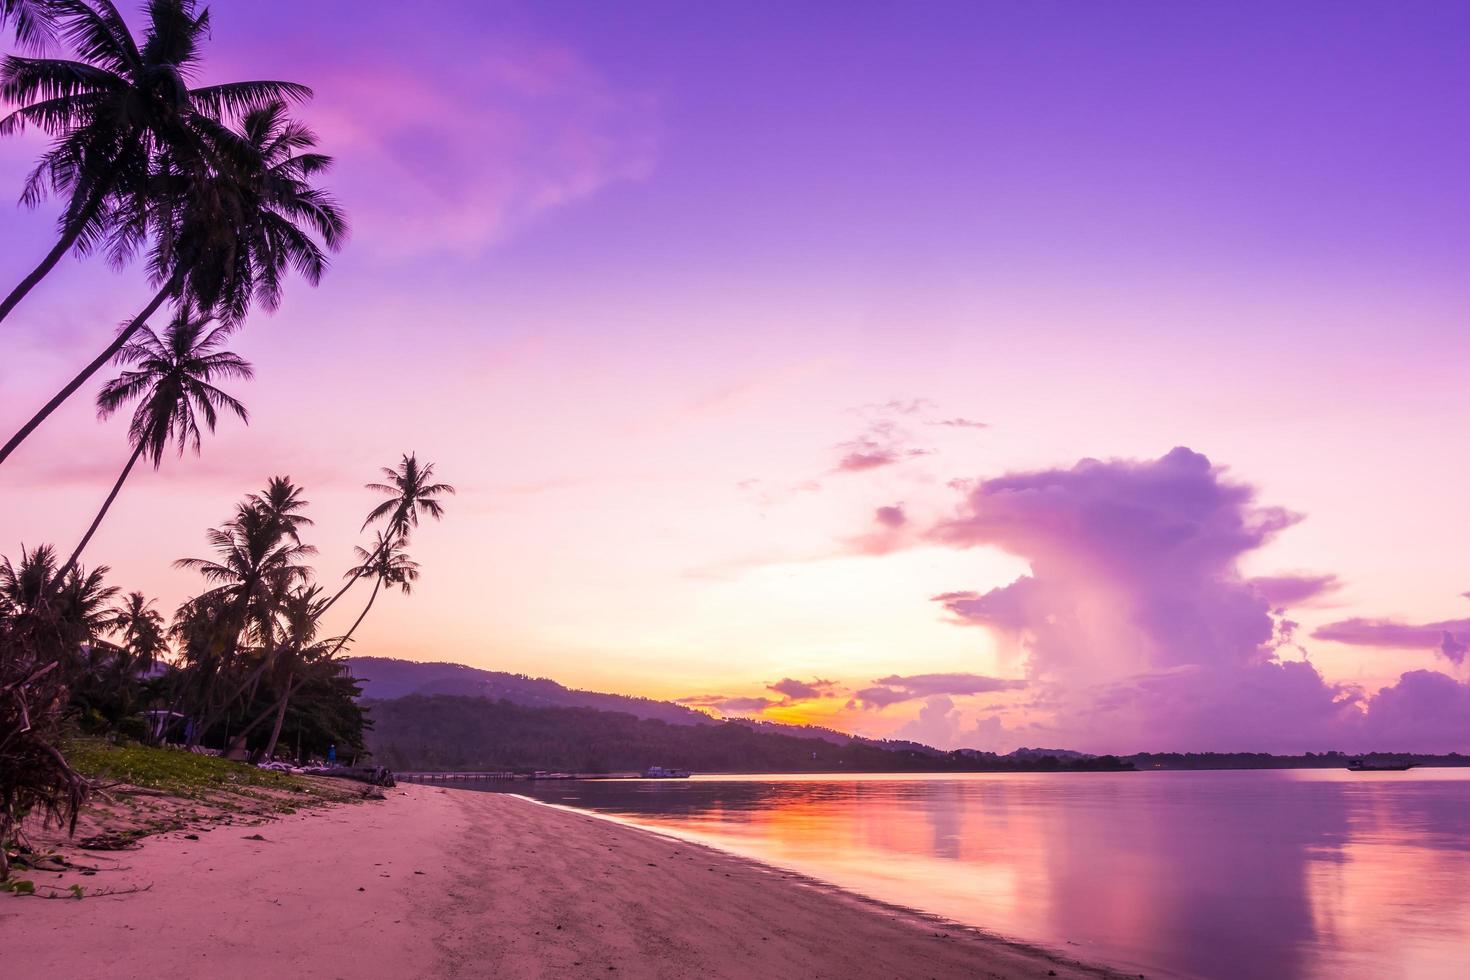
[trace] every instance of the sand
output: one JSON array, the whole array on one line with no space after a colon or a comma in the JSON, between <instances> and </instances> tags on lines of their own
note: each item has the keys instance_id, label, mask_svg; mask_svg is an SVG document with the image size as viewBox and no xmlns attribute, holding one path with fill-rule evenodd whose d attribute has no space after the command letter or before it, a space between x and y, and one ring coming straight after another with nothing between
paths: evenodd
<instances>
[{"instance_id":1,"label":"sand","mask_svg":"<svg viewBox=\"0 0 1470 980\"><path fill-rule=\"evenodd\" d=\"M412 977L847 978L1097 977L1113 975L970 930L896 909L699 845L500 794L410 786L388 791L388 799L295 814L256 827L222 826L189 840L182 831L146 839L141 850L108 855L72 852L69 857L109 869L87 877L31 874L38 885L82 884L90 891L148 886L147 892L54 901L0 895L0 972L6 977L408 978Z\"/></svg>"}]
</instances>

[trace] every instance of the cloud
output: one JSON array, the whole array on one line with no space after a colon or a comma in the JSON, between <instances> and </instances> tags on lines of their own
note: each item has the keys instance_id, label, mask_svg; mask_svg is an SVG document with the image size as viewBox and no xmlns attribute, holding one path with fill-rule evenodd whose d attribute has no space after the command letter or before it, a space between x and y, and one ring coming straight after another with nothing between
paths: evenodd
<instances>
[{"instance_id":1,"label":"cloud","mask_svg":"<svg viewBox=\"0 0 1470 980\"><path fill-rule=\"evenodd\" d=\"M766 685L768 690L777 694L779 698L760 696L734 696L723 694L696 695L677 699L677 703L718 712L727 715L757 715L770 708L786 706L801 701L835 697L841 687L834 681L818 678L808 681L785 677Z\"/></svg>"},{"instance_id":2,"label":"cloud","mask_svg":"<svg viewBox=\"0 0 1470 980\"><path fill-rule=\"evenodd\" d=\"M1275 610L1295 607L1310 603L1340 589L1342 584L1336 575L1298 573L1250 578L1250 584L1263 595Z\"/></svg>"},{"instance_id":3,"label":"cloud","mask_svg":"<svg viewBox=\"0 0 1470 980\"><path fill-rule=\"evenodd\" d=\"M1403 673L1395 685L1382 689L1369 703L1365 721L1366 742L1388 751L1443 752L1447 747L1464 746L1470 717L1470 684L1460 682L1438 671L1417 670Z\"/></svg>"},{"instance_id":4,"label":"cloud","mask_svg":"<svg viewBox=\"0 0 1470 980\"><path fill-rule=\"evenodd\" d=\"M352 213L359 241L390 255L446 252L479 253L549 211L588 198L612 183L642 179L651 173L658 153L657 105L647 96L618 88L572 49L542 40L520 37L515 43L489 44L472 59L451 59L433 79L391 62L336 67L312 113L313 123L341 163L335 186Z\"/></svg>"},{"instance_id":5,"label":"cloud","mask_svg":"<svg viewBox=\"0 0 1470 980\"><path fill-rule=\"evenodd\" d=\"M909 547L914 543L914 536L911 532L912 522L902 504L877 507L873 514L873 522L877 528L844 540L843 553L873 556L880 556Z\"/></svg>"},{"instance_id":6,"label":"cloud","mask_svg":"<svg viewBox=\"0 0 1470 980\"><path fill-rule=\"evenodd\" d=\"M960 417L931 421L926 424L954 428L975 429L987 429L991 426L987 423Z\"/></svg>"},{"instance_id":7,"label":"cloud","mask_svg":"<svg viewBox=\"0 0 1470 980\"><path fill-rule=\"evenodd\" d=\"M1290 510L1258 503L1254 487L1232 479L1204 456L1181 446L1156 460L1083 460L1070 468L1030 471L960 485L963 496L953 516L928 530L929 540L957 548L994 547L1027 560L1031 573L989 591L951 591L934 598L957 623L992 630L1019 652L1037 696L1035 730L1085 750L1129 751L1147 748L1298 751L1333 746L1358 749L1403 727L1392 711L1397 699L1454 701L1453 679L1411 682L1409 694L1392 689L1370 697L1352 686L1327 682L1311 663L1279 656L1292 631L1271 613L1283 605L1312 600L1336 586L1332 576L1281 576L1252 580L1241 575L1240 563L1302 519ZM1470 746L1470 716L1442 726L1440 750ZM1454 627L1451 639L1463 646L1459 622L1429 628Z\"/></svg>"},{"instance_id":8,"label":"cloud","mask_svg":"<svg viewBox=\"0 0 1470 980\"><path fill-rule=\"evenodd\" d=\"M930 454L931 450L909 446L912 438L910 433L890 419L880 418L869 423L865 430L852 440L838 444L836 448L842 453L833 471L837 473L858 473L894 465L911 459Z\"/></svg>"},{"instance_id":9,"label":"cloud","mask_svg":"<svg viewBox=\"0 0 1470 980\"><path fill-rule=\"evenodd\" d=\"M1456 665L1463 664L1470 646L1470 619L1458 619L1419 624L1413 624L1391 619L1350 618L1324 625L1313 632L1312 638L1351 645L1390 649L1435 650Z\"/></svg>"},{"instance_id":10,"label":"cloud","mask_svg":"<svg viewBox=\"0 0 1470 980\"><path fill-rule=\"evenodd\" d=\"M723 714L756 714L777 703L771 699L760 697L745 697L721 695L697 695L677 699L677 703L699 708L713 709Z\"/></svg>"},{"instance_id":11,"label":"cloud","mask_svg":"<svg viewBox=\"0 0 1470 980\"><path fill-rule=\"evenodd\" d=\"M807 682L788 677L767 685L768 690L781 694L787 702L830 697L834 696L837 685L833 681L818 679Z\"/></svg>"},{"instance_id":12,"label":"cloud","mask_svg":"<svg viewBox=\"0 0 1470 980\"><path fill-rule=\"evenodd\" d=\"M941 695L965 696L1017 690L1026 687L1027 681L1020 679L998 678L973 673L953 672L902 676L894 675L874 680L873 685L857 692L850 704L856 707L879 709L898 703Z\"/></svg>"},{"instance_id":13,"label":"cloud","mask_svg":"<svg viewBox=\"0 0 1470 980\"><path fill-rule=\"evenodd\" d=\"M903 527L907 522L907 517L902 505L879 506L876 510L874 518L877 523L889 529L897 529Z\"/></svg>"}]
</instances>

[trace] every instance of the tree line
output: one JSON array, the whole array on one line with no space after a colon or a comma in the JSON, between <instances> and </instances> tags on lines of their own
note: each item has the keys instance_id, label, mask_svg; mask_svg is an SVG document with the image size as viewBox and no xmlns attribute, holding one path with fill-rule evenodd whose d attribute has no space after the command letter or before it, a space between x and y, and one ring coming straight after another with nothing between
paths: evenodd
<instances>
[{"instance_id":1,"label":"tree line","mask_svg":"<svg viewBox=\"0 0 1470 980\"><path fill-rule=\"evenodd\" d=\"M0 470L24 446L31 449L53 412L112 363L121 370L102 384L95 400L99 419L130 411L122 466L81 537L63 549L41 543L0 558L0 879L7 871L6 851L28 813L72 824L89 786L66 762L63 739L78 728L270 756L281 746L360 748L365 721L340 657L384 588L409 592L420 571L405 549L422 517L439 519L452 486L434 480L434 467L409 453L368 488L385 495L361 526L375 537L355 552L341 584L329 588L306 562L316 551L301 536L312 525L302 488L283 475L241 500L225 520L205 533L208 554L174 563L200 574L200 590L166 617L146 595L111 584L107 565L82 563L87 548L140 461L159 469L169 451L198 453L223 416L248 425L249 410L228 388L253 376L253 366L227 346L254 309L276 310L291 272L315 286L348 236L348 221L331 194L316 184L332 165L310 129L291 115L313 92L294 81L255 80L198 86L211 16L193 0L148 0L136 34L111 0L0 0L0 29L16 46L0 63L1 137L39 131L48 141L20 190L23 207L56 202L56 240L0 302L1 326L67 255L104 258L117 271L138 263L153 293L106 344L0 446ZM373 586L359 615L344 635L326 636L322 617L363 578Z\"/></svg>"},{"instance_id":2,"label":"tree line","mask_svg":"<svg viewBox=\"0 0 1470 980\"><path fill-rule=\"evenodd\" d=\"M984 759L861 741L839 744L820 738L765 731L732 721L697 724L675 724L622 712L579 707L532 707L501 700L445 695L411 695L395 699L370 702L374 725L368 738L375 760L397 769L450 771L515 771L538 770L595 773L638 771L655 765L704 772L937 772L1095 770L1132 768L1115 758L1060 759L1050 756L1034 760Z\"/></svg>"}]
</instances>

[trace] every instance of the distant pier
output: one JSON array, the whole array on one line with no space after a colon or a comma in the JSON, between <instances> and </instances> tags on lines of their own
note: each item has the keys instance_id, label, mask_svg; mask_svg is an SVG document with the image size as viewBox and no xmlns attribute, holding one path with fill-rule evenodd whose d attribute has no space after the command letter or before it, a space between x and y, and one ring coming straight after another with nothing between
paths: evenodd
<instances>
[{"instance_id":1,"label":"distant pier","mask_svg":"<svg viewBox=\"0 0 1470 980\"><path fill-rule=\"evenodd\" d=\"M422 784L476 782L506 781L531 778L508 771L489 771L487 772L395 772L395 776L399 781Z\"/></svg>"}]
</instances>

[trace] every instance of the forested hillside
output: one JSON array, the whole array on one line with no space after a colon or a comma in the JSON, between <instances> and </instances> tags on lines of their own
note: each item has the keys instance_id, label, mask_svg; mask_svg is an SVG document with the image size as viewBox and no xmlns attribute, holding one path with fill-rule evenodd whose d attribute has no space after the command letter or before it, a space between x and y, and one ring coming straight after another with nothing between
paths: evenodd
<instances>
[{"instance_id":1,"label":"forested hillside","mask_svg":"<svg viewBox=\"0 0 1470 980\"><path fill-rule=\"evenodd\" d=\"M582 708L538 708L472 697L414 695L368 704L374 724L369 740L376 762L398 769L463 770L513 770L532 769L595 772L639 770L654 765L708 772L950 771L1116 767L1117 760L1098 759L1073 762L981 760L954 754L929 754L904 747L888 749L873 743L833 744L820 738L764 732L739 723L671 724L626 713Z\"/></svg>"},{"instance_id":2,"label":"forested hillside","mask_svg":"<svg viewBox=\"0 0 1470 980\"><path fill-rule=\"evenodd\" d=\"M609 711L624 711L641 718L653 718L680 724L702 724L711 721L707 715L678 704L639 697L571 689L547 678L474 668L460 664L443 662L419 662L377 657L352 657L347 662L366 699L387 700L414 694L465 696L508 701L529 707L586 707Z\"/></svg>"}]
</instances>

